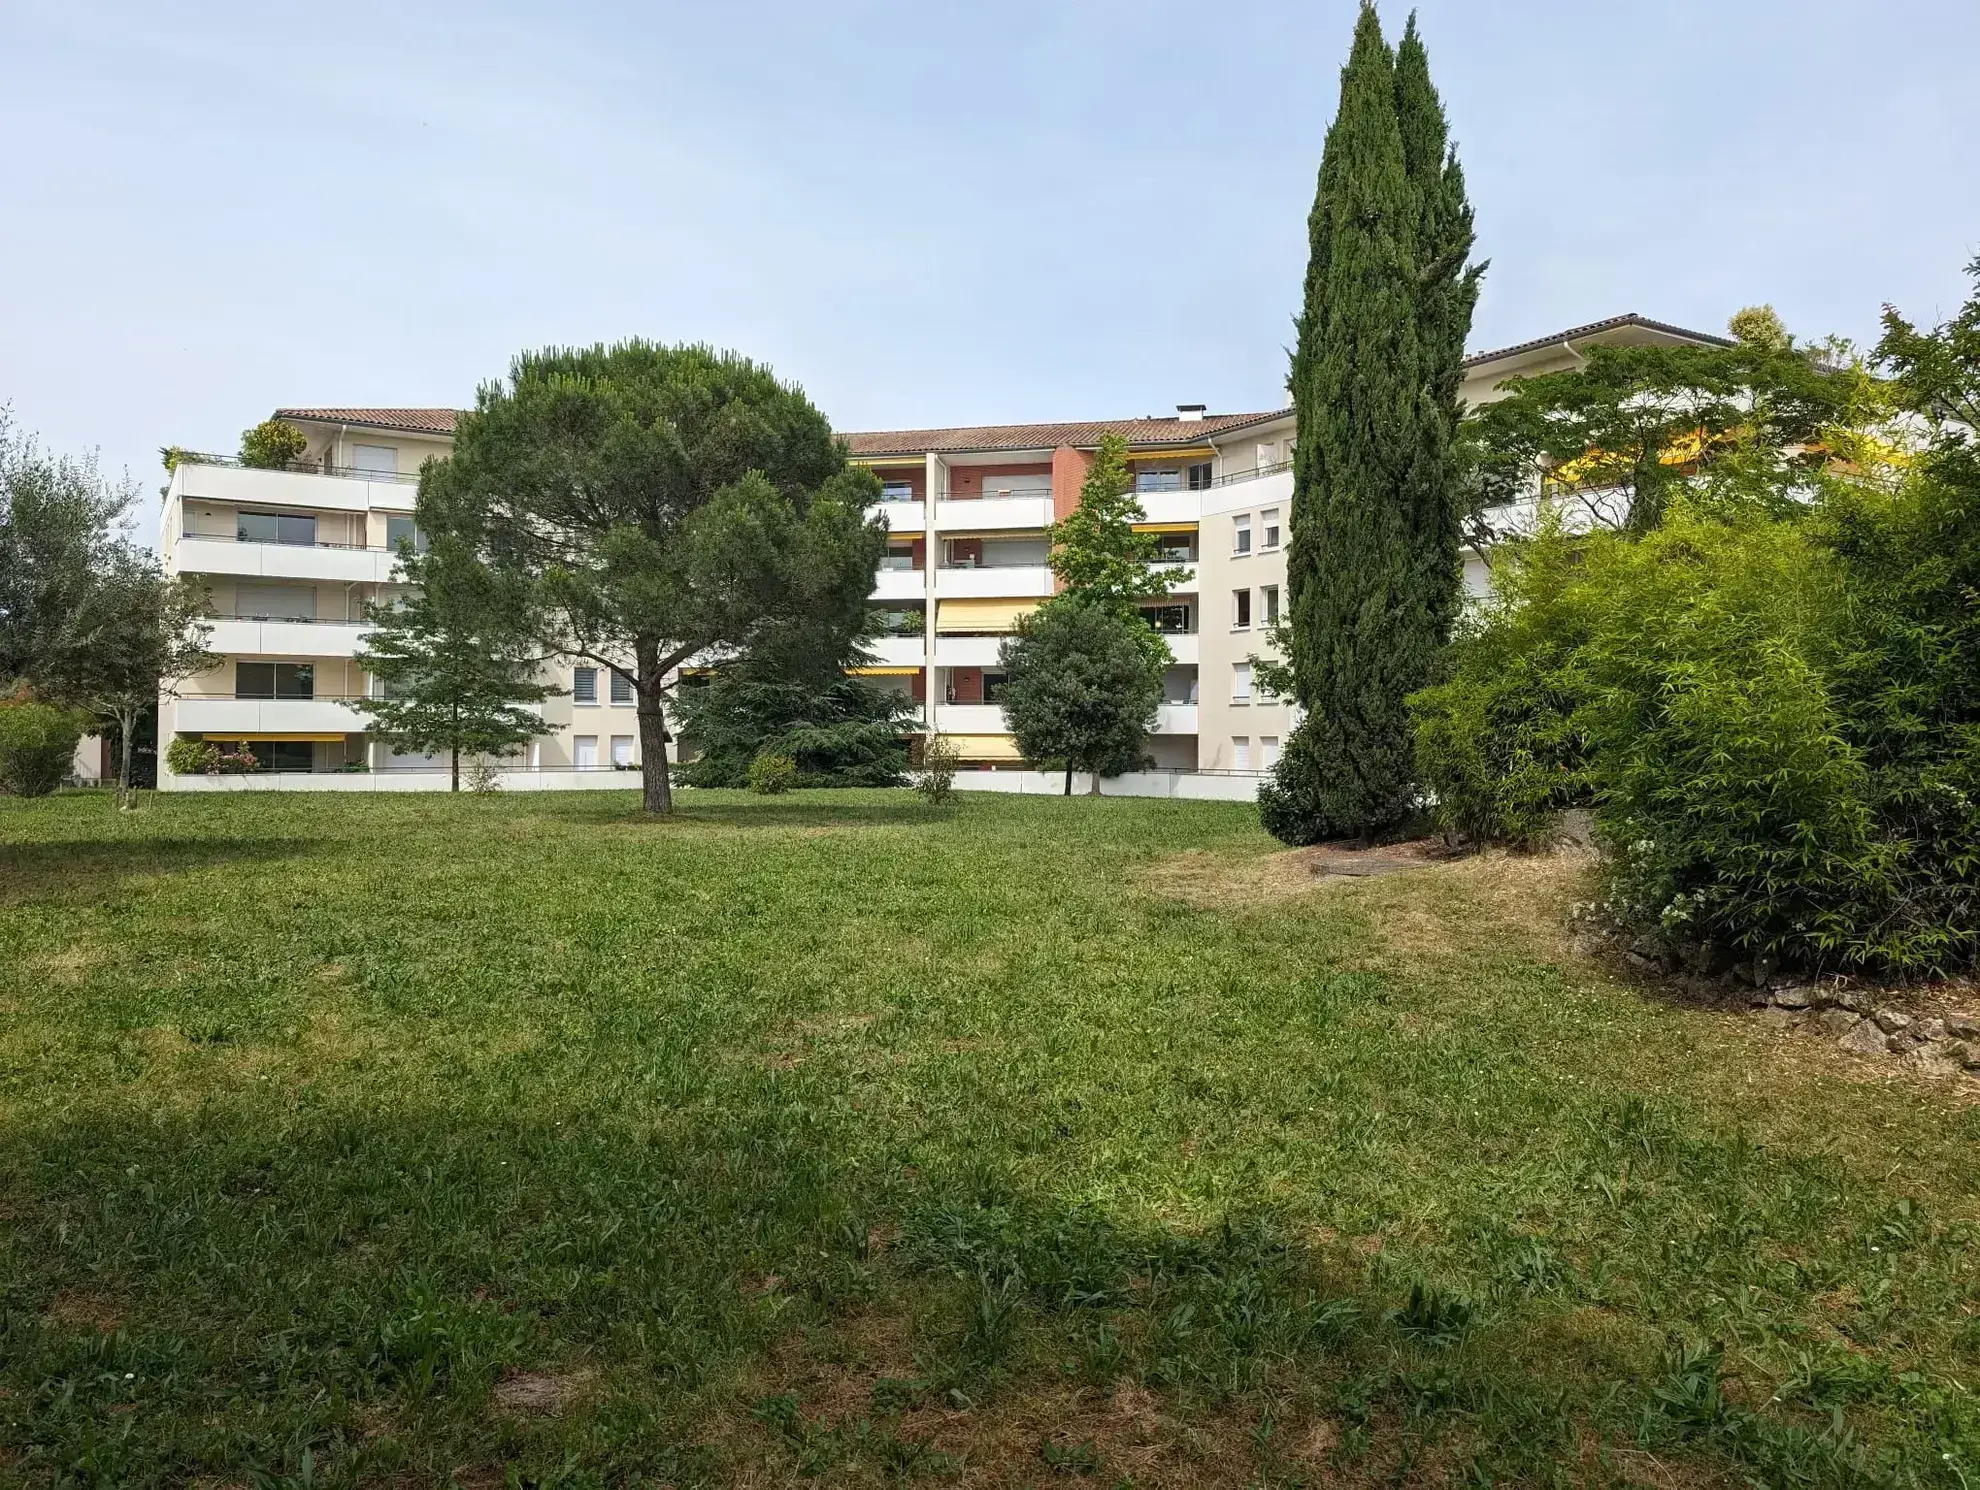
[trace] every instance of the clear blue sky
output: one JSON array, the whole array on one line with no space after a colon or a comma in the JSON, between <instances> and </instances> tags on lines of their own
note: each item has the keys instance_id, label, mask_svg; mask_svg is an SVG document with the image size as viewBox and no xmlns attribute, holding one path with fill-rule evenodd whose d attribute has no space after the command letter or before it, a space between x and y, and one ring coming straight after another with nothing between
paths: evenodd
<instances>
[{"instance_id":1,"label":"clear blue sky","mask_svg":"<svg viewBox=\"0 0 1980 1490\"><path fill-rule=\"evenodd\" d=\"M10 0L0 8L0 135L7 147L0 243L0 402L59 449L92 447L153 486L161 443L231 451L241 430L279 404L461 404L523 346L639 335L739 347L802 383L841 429L1130 415L1202 400L1216 410L1276 407L1305 252L1304 220L1353 18L1353 1L842 3L293 6ZM1980 4L1973 0L1423 1L1420 20L1470 181L1489 270L1472 345L1493 347L1627 310L1714 330L1742 303L1773 301L1796 333L1872 336L1882 300L1929 318L1954 308L1980 241ZM1392 38L1408 12L1383 6Z\"/></svg>"}]
</instances>

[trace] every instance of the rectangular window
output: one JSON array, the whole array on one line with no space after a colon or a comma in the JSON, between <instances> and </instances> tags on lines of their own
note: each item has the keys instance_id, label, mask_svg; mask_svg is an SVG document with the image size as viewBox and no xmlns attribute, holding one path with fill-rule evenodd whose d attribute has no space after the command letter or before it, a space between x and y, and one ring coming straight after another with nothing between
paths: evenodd
<instances>
[{"instance_id":1,"label":"rectangular window","mask_svg":"<svg viewBox=\"0 0 1980 1490\"><path fill-rule=\"evenodd\" d=\"M983 701L987 704L1002 704L1008 676L1001 672L991 672L987 671L982 674Z\"/></svg>"},{"instance_id":2,"label":"rectangular window","mask_svg":"<svg viewBox=\"0 0 1980 1490\"><path fill-rule=\"evenodd\" d=\"M590 769L598 766L598 737L594 735L580 735L573 738L574 765L579 769Z\"/></svg>"},{"instance_id":3,"label":"rectangular window","mask_svg":"<svg viewBox=\"0 0 1980 1490\"><path fill-rule=\"evenodd\" d=\"M1142 614L1155 631L1167 634L1187 634L1190 630L1190 607L1185 603L1142 608Z\"/></svg>"},{"instance_id":4,"label":"rectangular window","mask_svg":"<svg viewBox=\"0 0 1980 1490\"><path fill-rule=\"evenodd\" d=\"M1251 767L1250 737L1233 737L1233 769L1237 771L1249 771Z\"/></svg>"},{"instance_id":5,"label":"rectangular window","mask_svg":"<svg viewBox=\"0 0 1980 1490\"><path fill-rule=\"evenodd\" d=\"M1281 542L1279 509L1264 509L1261 514L1261 548L1265 551L1277 550Z\"/></svg>"},{"instance_id":6,"label":"rectangular window","mask_svg":"<svg viewBox=\"0 0 1980 1490\"><path fill-rule=\"evenodd\" d=\"M1280 619L1279 603L1280 591L1277 585L1261 586L1262 622L1266 625L1276 625Z\"/></svg>"},{"instance_id":7,"label":"rectangular window","mask_svg":"<svg viewBox=\"0 0 1980 1490\"><path fill-rule=\"evenodd\" d=\"M236 681L235 696L241 699L313 699L313 663L280 663L239 661L236 665Z\"/></svg>"},{"instance_id":8,"label":"rectangular window","mask_svg":"<svg viewBox=\"0 0 1980 1490\"><path fill-rule=\"evenodd\" d=\"M593 667L576 667L573 672L573 686L572 691L573 701L578 704L596 704L598 700L597 693L597 669ZM595 738L593 744L595 749Z\"/></svg>"},{"instance_id":9,"label":"rectangular window","mask_svg":"<svg viewBox=\"0 0 1980 1490\"><path fill-rule=\"evenodd\" d=\"M1279 760L1280 744L1278 737L1270 736L1259 737L1260 757L1260 770L1271 771Z\"/></svg>"},{"instance_id":10,"label":"rectangular window","mask_svg":"<svg viewBox=\"0 0 1980 1490\"><path fill-rule=\"evenodd\" d=\"M1270 441L1261 441L1256 444L1256 468L1260 471L1267 471L1279 463L1278 443Z\"/></svg>"},{"instance_id":11,"label":"rectangular window","mask_svg":"<svg viewBox=\"0 0 1980 1490\"><path fill-rule=\"evenodd\" d=\"M306 741L263 741L243 741L265 770L281 772L309 772L313 769L314 745Z\"/></svg>"},{"instance_id":12,"label":"rectangular window","mask_svg":"<svg viewBox=\"0 0 1980 1490\"><path fill-rule=\"evenodd\" d=\"M395 447L359 444L353 447L353 466L356 471L371 476L395 476L398 472L398 451Z\"/></svg>"},{"instance_id":13,"label":"rectangular window","mask_svg":"<svg viewBox=\"0 0 1980 1490\"><path fill-rule=\"evenodd\" d=\"M609 674L610 682L609 700L616 705L627 705L635 702L634 690L631 682L618 672L614 671Z\"/></svg>"},{"instance_id":14,"label":"rectangular window","mask_svg":"<svg viewBox=\"0 0 1980 1490\"><path fill-rule=\"evenodd\" d=\"M620 769L630 769L633 763L633 737L629 735L613 735L611 739L611 759L614 767Z\"/></svg>"},{"instance_id":15,"label":"rectangular window","mask_svg":"<svg viewBox=\"0 0 1980 1490\"><path fill-rule=\"evenodd\" d=\"M267 585L242 582L237 584L235 594L235 613L238 618L273 620L314 620L316 613L316 589L297 586Z\"/></svg>"},{"instance_id":16,"label":"rectangular window","mask_svg":"<svg viewBox=\"0 0 1980 1490\"><path fill-rule=\"evenodd\" d=\"M1251 668L1248 663L1233 664L1232 699L1233 704L1250 704L1252 696Z\"/></svg>"},{"instance_id":17,"label":"rectangular window","mask_svg":"<svg viewBox=\"0 0 1980 1490\"><path fill-rule=\"evenodd\" d=\"M1183 478L1179 470L1140 470L1135 475L1135 490L1140 493L1155 493L1181 490Z\"/></svg>"},{"instance_id":18,"label":"rectangular window","mask_svg":"<svg viewBox=\"0 0 1980 1490\"><path fill-rule=\"evenodd\" d=\"M415 553L424 554L428 548L428 539L412 518L393 516L387 518L387 547L396 552L402 541L411 540Z\"/></svg>"},{"instance_id":19,"label":"rectangular window","mask_svg":"<svg viewBox=\"0 0 1980 1490\"><path fill-rule=\"evenodd\" d=\"M889 503L910 503L916 500L912 484L905 481L883 481L882 500Z\"/></svg>"},{"instance_id":20,"label":"rectangular window","mask_svg":"<svg viewBox=\"0 0 1980 1490\"><path fill-rule=\"evenodd\" d=\"M1251 542L1252 538L1251 519L1248 514L1235 516L1233 520L1234 528L1233 553L1237 555L1248 555L1252 550Z\"/></svg>"},{"instance_id":21,"label":"rectangular window","mask_svg":"<svg viewBox=\"0 0 1980 1490\"><path fill-rule=\"evenodd\" d=\"M1233 629L1238 630L1250 629L1251 621L1251 593L1249 589L1241 589L1233 592Z\"/></svg>"},{"instance_id":22,"label":"rectangular window","mask_svg":"<svg viewBox=\"0 0 1980 1490\"><path fill-rule=\"evenodd\" d=\"M237 512L237 541L305 546L313 546L316 541L317 519L310 515L252 512Z\"/></svg>"},{"instance_id":23,"label":"rectangular window","mask_svg":"<svg viewBox=\"0 0 1980 1490\"><path fill-rule=\"evenodd\" d=\"M1207 490L1213 485L1212 464L1208 462L1190 465L1187 470L1187 488L1194 491Z\"/></svg>"},{"instance_id":24,"label":"rectangular window","mask_svg":"<svg viewBox=\"0 0 1980 1490\"><path fill-rule=\"evenodd\" d=\"M889 547L882 562L883 569L894 571L909 571L916 568L913 544L896 544Z\"/></svg>"}]
</instances>

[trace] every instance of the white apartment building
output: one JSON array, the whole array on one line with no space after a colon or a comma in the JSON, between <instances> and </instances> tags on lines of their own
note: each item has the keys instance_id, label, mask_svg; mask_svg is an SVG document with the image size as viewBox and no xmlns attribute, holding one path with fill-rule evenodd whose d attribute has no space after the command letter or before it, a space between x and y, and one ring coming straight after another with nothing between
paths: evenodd
<instances>
[{"instance_id":1,"label":"white apartment building","mask_svg":"<svg viewBox=\"0 0 1980 1490\"><path fill-rule=\"evenodd\" d=\"M1224 774L1242 791L1270 768L1295 721L1289 705L1258 690L1252 668L1284 603L1295 418L1289 409L1219 416L1187 404L1172 415L1112 421L851 433L851 457L880 476L891 540L871 597L884 629L863 672L913 697L923 729L953 739L966 765L994 773L1024 768L999 704L998 648L1020 619L1053 593L1048 528L1071 509L1102 434L1125 437L1145 524L1183 580L1169 601L1145 609L1173 652L1152 749L1158 771ZM167 491L160 543L168 572L200 576L211 594L217 666L160 702L160 748L180 734L247 744L270 771L256 778L176 778L161 767L160 786L444 787L443 762L398 754L371 738L353 701L375 685L355 664L363 602L389 593L399 538L411 536L419 465L450 449L453 409L276 409L307 436L307 452L294 468L271 472L204 457L180 462ZM566 693L541 705L545 728L508 778L515 786L618 786L639 760L631 693L605 672L575 664L551 673ZM1720 339L1629 314L1467 359L1463 398L1478 405L1506 378L1573 366L1587 343L1717 344ZM1484 588L1484 560L1468 555L1467 583Z\"/></svg>"}]
</instances>

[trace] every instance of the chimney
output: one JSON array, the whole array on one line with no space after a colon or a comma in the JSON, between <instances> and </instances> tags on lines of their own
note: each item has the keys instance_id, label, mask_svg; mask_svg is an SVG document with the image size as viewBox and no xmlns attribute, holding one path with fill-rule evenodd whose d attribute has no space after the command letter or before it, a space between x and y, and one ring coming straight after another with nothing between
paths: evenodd
<instances>
[{"instance_id":1,"label":"chimney","mask_svg":"<svg viewBox=\"0 0 1980 1490\"><path fill-rule=\"evenodd\" d=\"M1194 422L1203 420L1207 406L1203 404L1180 404L1176 406L1178 420L1182 422Z\"/></svg>"}]
</instances>

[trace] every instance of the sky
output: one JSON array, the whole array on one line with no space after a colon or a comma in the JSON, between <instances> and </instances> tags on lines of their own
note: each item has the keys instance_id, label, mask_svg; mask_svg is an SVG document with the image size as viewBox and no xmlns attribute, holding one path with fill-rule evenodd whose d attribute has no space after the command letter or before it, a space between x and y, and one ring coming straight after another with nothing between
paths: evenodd
<instances>
[{"instance_id":1,"label":"sky","mask_svg":"<svg viewBox=\"0 0 1980 1490\"><path fill-rule=\"evenodd\" d=\"M522 348L638 337L733 346L800 384L841 430L1129 416L1200 401L1216 412L1278 408L1306 251L1305 222L1356 0L1204 0L649 4L265 4L0 0L0 403L46 444L156 485L160 445L232 452L243 429L282 405L463 405ZM1798 335L1873 338L1883 301L1932 322L1958 306L1980 241L1980 0L1420 0L1419 21L1470 185L1487 272L1471 345L1486 350L1628 311L1711 331L1744 304L1770 301ZM1408 10L1381 6L1392 39Z\"/></svg>"}]
</instances>

